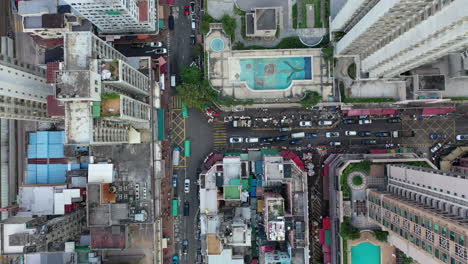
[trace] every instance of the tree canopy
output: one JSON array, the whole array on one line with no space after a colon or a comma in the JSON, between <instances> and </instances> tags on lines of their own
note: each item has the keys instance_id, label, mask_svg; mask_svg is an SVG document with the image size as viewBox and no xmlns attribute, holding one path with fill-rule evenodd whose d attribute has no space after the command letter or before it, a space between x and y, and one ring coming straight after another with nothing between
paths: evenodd
<instances>
[{"instance_id":1,"label":"tree canopy","mask_svg":"<svg viewBox=\"0 0 468 264\"><path fill-rule=\"evenodd\" d=\"M212 105L213 101L215 101L217 97L217 93L210 87L207 81L203 81L198 83L190 83L184 82L180 85L176 87L177 94L186 105L187 107L192 108L196 108L202 110L204 109L205 105Z\"/></svg>"},{"instance_id":2,"label":"tree canopy","mask_svg":"<svg viewBox=\"0 0 468 264\"><path fill-rule=\"evenodd\" d=\"M188 67L184 67L180 72L182 83L193 84L199 84L202 82L203 78L203 73L198 67L194 66L190 66Z\"/></svg>"},{"instance_id":3,"label":"tree canopy","mask_svg":"<svg viewBox=\"0 0 468 264\"><path fill-rule=\"evenodd\" d=\"M377 230L373 232L375 233L374 234L376 238L376 239L382 242L387 242L387 237L389 233L386 231Z\"/></svg>"},{"instance_id":4,"label":"tree canopy","mask_svg":"<svg viewBox=\"0 0 468 264\"><path fill-rule=\"evenodd\" d=\"M340 235L345 239L349 239L354 240L360 238L360 233L359 229L356 228L351 225L349 217L345 217L343 221L340 226Z\"/></svg>"}]
</instances>

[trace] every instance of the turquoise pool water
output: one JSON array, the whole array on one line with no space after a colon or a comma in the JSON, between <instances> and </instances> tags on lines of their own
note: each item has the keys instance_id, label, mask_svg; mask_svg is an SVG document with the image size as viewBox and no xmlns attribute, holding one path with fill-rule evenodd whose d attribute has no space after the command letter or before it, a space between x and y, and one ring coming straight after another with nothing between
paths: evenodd
<instances>
[{"instance_id":1,"label":"turquoise pool water","mask_svg":"<svg viewBox=\"0 0 468 264\"><path fill-rule=\"evenodd\" d=\"M216 51L220 51L224 49L224 41L222 39L216 38L211 41L211 48Z\"/></svg>"},{"instance_id":2,"label":"turquoise pool water","mask_svg":"<svg viewBox=\"0 0 468 264\"><path fill-rule=\"evenodd\" d=\"M367 243L362 243L356 246L353 246L351 250L352 263L350 264L381 264L380 247L370 243L365 242Z\"/></svg>"},{"instance_id":3,"label":"turquoise pool water","mask_svg":"<svg viewBox=\"0 0 468 264\"><path fill-rule=\"evenodd\" d=\"M278 58L257 58L239 59L241 68L240 75L240 80L246 82L251 89L258 90L274 90L287 89L291 84L293 80L312 80L312 57L280 57Z\"/></svg>"}]
</instances>

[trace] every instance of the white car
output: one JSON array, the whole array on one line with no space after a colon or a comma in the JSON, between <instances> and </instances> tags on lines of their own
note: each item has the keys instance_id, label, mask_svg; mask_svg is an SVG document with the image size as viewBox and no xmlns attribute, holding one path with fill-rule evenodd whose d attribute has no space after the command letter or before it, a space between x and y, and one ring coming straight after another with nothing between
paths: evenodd
<instances>
[{"instance_id":1,"label":"white car","mask_svg":"<svg viewBox=\"0 0 468 264\"><path fill-rule=\"evenodd\" d=\"M329 142L330 146L341 146L341 142L330 142L330 144Z\"/></svg>"},{"instance_id":2,"label":"white car","mask_svg":"<svg viewBox=\"0 0 468 264\"><path fill-rule=\"evenodd\" d=\"M438 151L442 146L442 144L440 143L438 143L430 149L431 153L434 153Z\"/></svg>"},{"instance_id":3,"label":"white car","mask_svg":"<svg viewBox=\"0 0 468 264\"><path fill-rule=\"evenodd\" d=\"M163 46L162 42L151 42L149 43L148 43L150 47L153 47L158 48Z\"/></svg>"},{"instance_id":4,"label":"white car","mask_svg":"<svg viewBox=\"0 0 468 264\"><path fill-rule=\"evenodd\" d=\"M363 119L359 120L359 122L360 125L371 124L372 122L372 120L366 119Z\"/></svg>"},{"instance_id":5,"label":"white car","mask_svg":"<svg viewBox=\"0 0 468 264\"><path fill-rule=\"evenodd\" d=\"M357 132L355 131L345 131L345 135L348 136L356 136L357 134Z\"/></svg>"},{"instance_id":6,"label":"white car","mask_svg":"<svg viewBox=\"0 0 468 264\"><path fill-rule=\"evenodd\" d=\"M462 135L457 135L456 138L456 140L462 141L463 140L468 140L468 134L460 134Z\"/></svg>"},{"instance_id":7,"label":"white car","mask_svg":"<svg viewBox=\"0 0 468 264\"><path fill-rule=\"evenodd\" d=\"M230 143L243 143L244 139L243 137L231 137L229 140Z\"/></svg>"},{"instance_id":8,"label":"white car","mask_svg":"<svg viewBox=\"0 0 468 264\"><path fill-rule=\"evenodd\" d=\"M335 137L339 137L340 136L339 132L328 132L325 134L327 138Z\"/></svg>"},{"instance_id":9,"label":"white car","mask_svg":"<svg viewBox=\"0 0 468 264\"><path fill-rule=\"evenodd\" d=\"M246 138L245 141L247 143L257 143L259 142L259 138L253 137L249 138Z\"/></svg>"},{"instance_id":10,"label":"white car","mask_svg":"<svg viewBox=\"0 0 468 264\"><path fill-rule=\"evenodd\" d=\"M185 193L189 193L190 189L190 179L185 179L184 184L184 191Z\"/></svg>"},{"instance_id":11,"label":"white car","mask_svg":"<svg viewBox=\"0 0 468 264\"><path fill-rule=\"evenodd\" d=\"M300 121L299 126L303 127L307 127L312 126L312 122L310 121Z\"/></svg>"}]
</instances>

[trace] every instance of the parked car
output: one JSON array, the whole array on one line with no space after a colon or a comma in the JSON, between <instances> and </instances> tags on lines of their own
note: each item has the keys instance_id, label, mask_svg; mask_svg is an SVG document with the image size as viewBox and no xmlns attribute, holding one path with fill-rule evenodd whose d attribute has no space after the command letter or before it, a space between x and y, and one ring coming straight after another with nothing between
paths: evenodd
<instances>
[{"instance_id":1,"label":"parked car","mask_svg":"<svg viewBox=\"0 0 468 264\"><path fill-rule=\"evenodd\" d=\"M432 154L433 153L434 153L438 151L442 146L442 144L440 143L435 144L430 150Z\"/></svg>"},{"instance_id":2,"label":"parked car","mask_svg":"<svg viewBox=\"0 0 468 264\"><path fill-rule=\"evenodd\" d=\"M305 133L305 137L308 138L317 138L318 136L318 134L314 133Z\"/></svg>"},{"instance_id":3,"label":"parked car","mask_svg":"<svg viewBox=\"0 0 468 264\"><path fill-rule=\"evenodd\" d=\"M191 39L191 45L195 45L196 43L196 39L195 35L192 34L190 37Z\"/></svg>"},{"instance_id":4,"label":"parked car","mask_svg":"<svg viewBox=\"0 0 468 264\"><path fill-rule=\"evenodd\" d=\"M357 132L355 131L345 131L345 135L348 136L356 136L357 134Z\"/></svg>"},{"instance_id":5,"label":"parked car","mask_svg":"<svg viewBox=\"0 0 468 264\"><path fill-rule=\"evenodd\" d=\"M364 139L366 140L361 140L361 144L364 145L372 145L377 144L377 141L372 139Z\"/></svg>"},{"instance_id":6,"label":"parked car","mask_svg":"<svg viewBox=\"0 0 468 264\"><path fill-rule=\"evenodd\" d=\"M359 131L358 134L359 136L364 137L370 137L372 135L370 131Z\"/></svg>"},{"instance_id":7,"label":"parked car","mask_svg":"<svg viewBox=\"0 0 468 264\"><path fill-rule=\"evenodd\" d=\"M185 5L184 8L184 16L190 16L190 6L189 5Z\"/></svg>"},{"instance_id":8,"label":"parked car","mask_svg":"<svg viewBox=\"0 0 468 264\"><path fill-rule=\"evenodd\" d=\"M163 43L161 42L150 42L147 44L151 47L156 47L158 48L163 46Z\"/></svg>"},{"instance_id":9,"label":"parked car","mask_svg":"<svg viewBox=\"0 0 468 264\"><path fill-rule=\"evenodd\" d=\"M173 187L176 188L177 186L177 182L178 178L177 174L173 174Z\"/></svg>"},{"instance_id":10,"label":"parked car","mask_svg":"<svg viewBox=\"0 0 468 264\"><path fill-rule=\"evenodd\" d=\"M148 51L144 52L147 53L153 53L159 55L165 54L167 53L167 49L165 48L158 48Z\"/></svg>"},{"instance_id":11,"label":"parked car","mask_svg":"<svg viewBox=\"0 0 468 264\"><path fill-rule=\"evenodd\" d=\"M188 250L188 240L184 239L186 240L183 240L182 247L183 254L187 254Z\"/></svg>"},{"instance_id":12,"label":"parked car","mask_svg":"<svg viewBox=\"0 0 468 264\"><path fill-rule=\"evenodd\" d=\"M276 141L286 141L290 138L289 137L288 135L281 135L283 136L278 136L273 139Z\"/></svg>"},{"instance_id":13,"label":"parked car","mask_svg":"<svg viewBox=\"0 0 468 264\"><path fill-rule=\"evenodd\" d=\"M341 142L337 142L333 141L328 144L331 146L341 146Z\"/></svg>"},{"instance_id":14,"label":"parked car","mask_svg":"<svg viewBox=\"0 0 468 264\"><path fill-rule=\"evenodd\" d=\"M253 137L249 137L251 138L245 138L245 142L248 143L255 143L259 142L259 138Z\"/></svg>"},{"instance_id":15,"label":"parked car","mask_svg":"<svg viewBox=\"0 0 468 264\"><path fill-rule=\"evenodd\" d=\"M456 136L456 140L462 141L463 140L468 140L468 134L461 134Z\"/></svg>"},{"instance_id":16,"label":"parked car","mask_svg":"<svg viewBox=\"0 0 468 264\"><path fill-rule=\"evenodd\" d=\"M372 120L366 119L363 119L359 120L359 122L360 125L371 124L372 122Z\"/></svg>"},{"instance_id":17,"label":"parked car","mask_svg":"<svg viewBox=\"0 0 468 264\"><path fill-rule=\"evenodd\" d=\"M190 179L185 179L184 184L184 191L185 193L189 193L190 191Z\"/></svg>"},{"instance_id":18,"label":"parked car","mask_svg":"<svg viewBox=\"0 0 468 264\"><path fill-rule=\"evenodd\" d=\"M444 134L432 133L430 134L430 138L434 140L439 139L443 139L447 138L447 135Z\"/></svg>"},{"instance_id":19,"label":"parked car","mask_svg":"<svg viewBox=\"0 0 468 264\"><path fill-rule=\"evenodd\" d=\"M318 120L318 125L321 126L329 126L333 124L333 122L328 120L320 120L319 122Z\"/></svg>"},{"instance_id":20,"label":"parked car","mask_svg":"<svg viewBox=\"0 0 468 264\"><path fill-rule=\"evenodd\" d=\"M243 137L231 137L229 140L230 143L243 143L244 140Z\"/></svg>"},{"instance_id":21,"label":"parked car","mask_svg":"<svg viewBox=\"0 0 468 264\"><path fill-rule=\"evenodd\" d=\"M185 216L189 216L189 210L190 206L188 201L186 201L184 202L184 206L183 215Z\"/></svg>"},{"instance_id":22,"label":"parked car","mask_svg":"<svg viewBox=\"0 0 468 264\"><path fill-rule=\"evenodd\" d=\"M172 260L172 264L179 264L179 258L176 254L175 256L173 256Z\"/></svg>"},{"instance_id":23,"label":"parked car","mask_svg":"<svg viewBox=\"0 0 468 264\"><path fill-rule=\"evenodd\" d=\"M279 132L287 132L292 130L292 128L290 127L281 127L280 129L279 127Z\"/></svg>"},{"instance_id":24,"label":"parked car","mask_svg":"<svg viewBox=\"0 0 468 264\"><path fill-rule=\"evenodd\" d=\"M195 11L195 2L191 1L193 2L190 2L190 9L191 13L194 13Z\"/></svg>"},{"instance_id":25,"label":"parked car","mask_svg":"<svg viewBox=\"0 0 468 264\"><path fill-rule=\"evenodd\" d=\"M376 132L375 135L377 137L390 137L390 132Z\"/></svg>"},{"instance_id":26,"label":"parked car","mask_svg":"<svg viewBox=\"0 0 468 264\"><path fill-rule=\"evenodd\" d=\"M274 141L274 138L272 137L262 137L264 138L260 138L260 142L263 143L269 143Z\"/></svg>"},{"instance_id":27,"label":"parked car","mask_svg":"<svg viewBox=\"0 0 468 264\"><path fill-rule=\"evenodd\" d=\"M195 30L196 28L196 21L197 20L193 19L191 21L191 26L192 30Z\"/></svg>"},{"instance_id":28,"label":"parked car","mask_svg":"<svg viewBox=\"0 0 468 264\"><path fill-rule=\"evenodd\" d=\"M289 144L294 145L299 145L303 144L303 140L298 139L300 140L295 139L297 140L291 140L290 139Z\"/></svg>"},{"instance_id":29,"label":"parked car","mask_svg":"<svg viewBox=\"0 0 468 264\"><path fill-rule=\"evenodd\" d=\"M346 124L356 124L357 121L353 119L345 119L341 121L343 122L341 123Z\"/></svg>"},{"instance_id":30,"label":"parked car","mask_svg":"<svg viewBox=\"0 0 468 264\"><path fill-rule=\"evenodd\" d=\"M338 137L340 136L339 132L328 132L324 135L328 138L334 137Z\"/></svg>"},{"instance_id":31,"label":"parked car","mask_svg":"<svg viewBox=\"0 0 468 264\"><path fill-rule=\"evenodd\" d=\"M401 119L399 118L391 118L386 120L388 121L386 122L391 123L400 123L401 121Z\"/></svg>"},{"instance_id":32,"label":"parked car","mask_svg":"<svg viewBox=\"0 0 468 264\"><path fill-rule=\"evenodd\" d=\"M303 127L307 127L312 126L312 122L310 121L300 121L299 124L299 126Z\"/></svg>"}]
</instances>

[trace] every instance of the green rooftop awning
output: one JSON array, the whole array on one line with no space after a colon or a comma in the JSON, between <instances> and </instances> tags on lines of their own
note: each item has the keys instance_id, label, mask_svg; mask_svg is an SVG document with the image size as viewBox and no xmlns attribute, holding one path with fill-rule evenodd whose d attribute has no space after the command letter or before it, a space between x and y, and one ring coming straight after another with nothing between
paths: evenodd
<instances>
[{"instance_id":1,"label":"green rooftop awning","mask_svg":"<svg viewBox=\"0 0 468 264\"><path fill-rule=\"evenodd\" d=\"M165 132L164 119L164 109L159 109L157 110L158 120L158 140L162 141L163 140L165 139L164 130Z\"/></svg>"}]
</instances>

